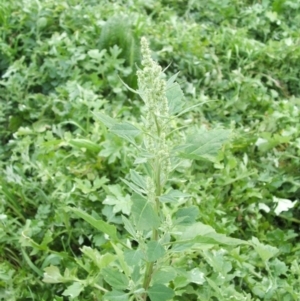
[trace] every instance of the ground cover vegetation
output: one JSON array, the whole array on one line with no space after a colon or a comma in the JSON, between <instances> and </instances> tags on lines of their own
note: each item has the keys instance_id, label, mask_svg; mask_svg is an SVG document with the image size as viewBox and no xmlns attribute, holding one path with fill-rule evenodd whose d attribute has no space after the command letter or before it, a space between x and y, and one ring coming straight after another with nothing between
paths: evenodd
<instances>
[{"instance_id":1,"label":"ground cover vegetation","mask_svg":"<svg viewBox=\"0 0 300 301\"><path fill-rule=\"evenodd\" d=\"M0 300L106 300L110 301L145 300L157 301L172 300L251 300L300 301L299 231L300 217L299 205L300 185L299 60L300 1L276 0L138 1L54 0L48 1L0 1L0 294Z\"/></svg>"}]
</instances>

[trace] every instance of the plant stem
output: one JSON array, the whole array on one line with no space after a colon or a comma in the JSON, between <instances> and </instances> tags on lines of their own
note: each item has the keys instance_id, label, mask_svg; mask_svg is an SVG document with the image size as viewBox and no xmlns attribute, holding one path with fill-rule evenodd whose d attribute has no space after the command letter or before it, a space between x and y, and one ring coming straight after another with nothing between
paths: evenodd
<instances>
[{"instance_id":1,"label":"plant stem","mask_svg":"<svg viewBox=\"0 0 300 301\"><path fill-rule=\"evenodd\" d=\"M156 162L154 170L155 170L155 190L156 194L155 203L155 209L158 215L159 217L160 215L160 208L159 197L161 194L161 185L160 181L161 173L160 175L161 169L160 162L159 158L156 158L155 162ZM147 262L143 284L143 288L144 288L146 292L149 287L152 277L155 262ZM153 229L152 234L152 241L157 241L159 238L159 234L157 229ZM147 293L143 294L143 299L146 300L147 298Z\"/></svg>"}]
</instances>

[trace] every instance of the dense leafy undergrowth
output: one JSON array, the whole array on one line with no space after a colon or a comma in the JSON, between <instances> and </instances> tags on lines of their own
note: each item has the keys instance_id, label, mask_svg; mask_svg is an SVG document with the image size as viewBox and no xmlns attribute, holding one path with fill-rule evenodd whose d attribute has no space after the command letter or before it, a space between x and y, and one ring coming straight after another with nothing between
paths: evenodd
<instances>
[{"instance_id":1,"label":"dense leafy undergrowth","mask_svg":"<svg viewBox=\"0 0 300 301\"><path fill-rule=\"evenodd\" d=\"M299 121L300 99L299 63L300 59L300 0L265 0L261 1L229 0L186 1L178 0L153 1L57 0L46 1L12 0L0 4L0 231L0 300L146 300L145 289L151 301L166 300L271 300L300 301L299 231L300 213L298 200L300 195L300 125ZM172 161L172 172L165 184L162 209L165 223L151 232L168 234L169 241L156 242L147 226L134 225L137 234L129 227L131 218L136 222L137 206L145 197L137 198L132 189L139 189L129 181L141 183L142 176L136 172L137 150L126 135L117 135L110 127L113 118L122 124L139 127L146 113L142 99L134 92L138 87L136 73L141 67L140 39L144 35L150 42L154 58L165 70L166 80L178 72L177 84L168 84L166 93L169 101L181 94L179 87L183 90L184 102L169 104L177 117L170 120L171 127L181 131L168 135L170 145L175 148L191 133L200 132L191 143L196 143L218 131L231 131L231 136L213 156L186 155ZM180 223L187 228L185 235L191 238L198 231L196 246L176 245ZM218 232L219 241L210 237L205 240L203 234L207 229ZM153 276L148 286L138 284L143 273ZM140 212L143 224L153 225L153 215L145 216ZM151 160L144 153L139 163ZM137 137L135 141L143 146L146 142ZM236 238L246 243L233 244ZM115 229L118 233L115 238L110 229Z\"/></svg>"}]
</instances>

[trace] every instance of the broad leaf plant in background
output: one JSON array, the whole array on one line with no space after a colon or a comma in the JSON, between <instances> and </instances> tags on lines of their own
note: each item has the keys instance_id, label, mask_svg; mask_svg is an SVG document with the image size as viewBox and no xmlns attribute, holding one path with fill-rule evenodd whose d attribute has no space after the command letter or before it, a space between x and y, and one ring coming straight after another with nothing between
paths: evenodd
<instances>
[{"instance_id":1,"label":"broad leaf plant in background","mask_svg":"<svg viewBox=\"0 0 300 301\"><path fill-rule=\"evenodd\" d=\"M300 301L299 184L299 132L300 92L298 63L300 58L299 45L300 1L209 0L205 1L75 0L12 0L0 2L0 279L0 300L115 300L169 298L176 300L249 300ZM136 71L142 72L139 40L142 35L150 37L154 57L164 70L159 79L166 82L165 93L168 100L168 115L160 107L157 122L151 131L147 128L147 100L142 81L137 82ZM151 218L150 224L139 208L144 205ZM244 239L237 245L229 245L229 237ZM157 166L161 168L160 194L158 190ZM51 275L47 283L42 281L44 274ZM150 139L157 148L150 153ZM181 93L177 80L186 97L183 103ZM145 86L153 90L152 83Z\"/></svg>"}]
</instances>

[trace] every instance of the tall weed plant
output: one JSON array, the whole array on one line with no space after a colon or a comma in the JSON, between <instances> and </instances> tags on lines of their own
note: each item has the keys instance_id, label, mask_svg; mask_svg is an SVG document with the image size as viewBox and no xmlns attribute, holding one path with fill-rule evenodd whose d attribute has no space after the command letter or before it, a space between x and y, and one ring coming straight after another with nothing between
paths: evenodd
<instances>
[{"instance_id":1,"label":"tall weed plant","mask_svg":"<svg viewBox=\"0 0 300 301\"><path fill-rule=\"evenodd\" d=\"M191 204L191 195L186 191L180 191L172 186L172 175L184 160L214 161L219 149L229 139L230 131L222 129L209 130L201 129L195 132L176 127L176 118L186 113L189 109L183 110L183 94L176 80L177 73L166 82L162 68L152 59L150 48L145 37L141 41L142 69L137 71L138 89L132 91L140 96L144 103L140 124L121 123L99 111L94 113L95 117L113 133L131 144L132 148L131 156L135 166L125 178L121 179L131 191L131 197L122 204L118 204L118 198L114 201L115 206L125 206L129 209L122 216L122 226L117 226L89 214L79 207L65 207L64 211L84 220L98 231L105 234L106 243L104 248L98 249L85 246L81 247L82 257L74 259L78 266L86 272L85 277L80 278L76 269L66 269L62 275L58 266L52 265L45 268L43 282L52 283L74 282L64 290L62 295L76 298L88 287L92 287L98 291L97 300L121 301L134 300L141 301L188 300L190 294L210 300L214 296L220 300L252 300L250 295L235 290L233 278L243 278L241 270L232 273L233 267L229 260L231 256L240 257L240 246L253 246L265 262L278 253L276 248L262 245L256 238L248 242L217 233L213 228L200 222L198 208ZM203 262L208 263L213 270L208 271ZM124 228L128 234L120 235ZM190 262L189 258L199 258ZM238 259L242 266L244 260Z\"/></svg>"}]
</instances>

